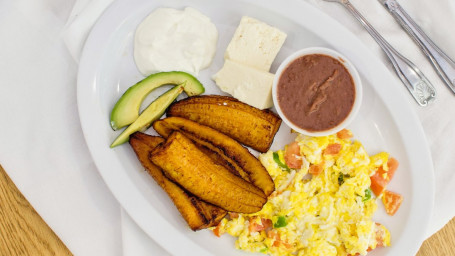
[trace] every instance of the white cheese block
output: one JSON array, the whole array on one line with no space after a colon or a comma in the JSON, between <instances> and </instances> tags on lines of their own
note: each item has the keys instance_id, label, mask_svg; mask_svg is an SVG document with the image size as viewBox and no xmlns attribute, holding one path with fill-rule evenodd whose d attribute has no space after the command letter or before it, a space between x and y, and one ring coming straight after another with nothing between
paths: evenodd
<instances>
[{"instance_id":1,"label":"white cheese block","mask_svg":"<svg viewBox=\"0 0 455 256\"><path fill-rule=\"evenodd\" d=\"M271 91L272 85L274 78L274 74L256 69L230 60L226 60L222 69L217 72L213 77L217 85L225 92L230 94L234 97L243 102L260 109L265 109L273 106Z\"/></svg>"},{"instance_id":2,"label":"white cheese block","mask_svg":"<svg viewBox=\"0 0 455 256\"><path fill-rule=\"evenodd\" d=\"M241 20L239 25L235 32L233 37L227 48L225 55L225 59L229 59L248 66L256 68L263 71L269 71L273 61L285 41L287 35L278 29L250 17L244 16Z\"/></svg>"}]
</instances>

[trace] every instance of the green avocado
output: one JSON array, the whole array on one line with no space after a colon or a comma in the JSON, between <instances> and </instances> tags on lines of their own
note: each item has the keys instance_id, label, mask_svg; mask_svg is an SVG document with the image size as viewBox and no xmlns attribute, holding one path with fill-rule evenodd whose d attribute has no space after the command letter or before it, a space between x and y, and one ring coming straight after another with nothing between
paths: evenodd
<instances>
[{"instance_id":1,"label":"green avocado","mask_svg":"<svg viewBox=\"0 0 455 256\"><path fill-rule=\"evenodd\" d=\"M116 103L110 115L110 123L113 130L117 130L134 122L139 116L139 110L142 103L145 98L150 92L159 87L165 85L175 85L184 84L184 90L188 96L192 96L202 94L205 90L202 84L193 76L185 72L177 71L173 71L169 72L163 72L152 74L129 88Z\"/></svg>"},{"instance_id":2,"label":"green avocado","mask_svg":"<svg viewBox=\"0 0 455 256\"><path fill-rule=\"evenodd\" d=\"M152 123L154 121L160 118L164 113L167 108L183 91L185 87L185 83L183 83L174 87L163 94L154 101L140 114L138 118L121 133L110 146L112 148L122 144L128 141L131 134L137 131L143 131L149 127Z\"/></svg>"}]
</instances>

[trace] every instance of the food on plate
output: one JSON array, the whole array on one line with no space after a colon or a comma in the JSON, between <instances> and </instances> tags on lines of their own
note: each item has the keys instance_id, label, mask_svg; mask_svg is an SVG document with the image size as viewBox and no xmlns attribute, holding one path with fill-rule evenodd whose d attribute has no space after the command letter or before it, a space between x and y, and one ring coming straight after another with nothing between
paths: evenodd
<instances>
[{"instance_id":1,"label":"food on plate","mask_svg":"<svg viewBox=\"0 0 455 256\"><path fill-rule=\"evenodd\" d=\"M386 211L386 213L392 216L396 213L400 206L403 200L403 197L399 194L391 191L385 190L382 197L382 201L385 207Z\"/></svg>"},{"instance_id":2,"label":"food on plate","mask_svg":"<svg viewBox=\"0 0 455 256\"><path fill-rule=\"evenodd\" d=\"M218 37L217 29L207 16L192 8L187 7L183 10L178 10L170 8L157 8L148 16L143 20L136 30L134 40L134 59L139 70L142 74L146 76L156 72L177 70L187 72L197 76L199 71L209 66L215 54Z\"/></svg>"},{"instance_id":3,"label":"food on plate","mask_svg":"<svg viewBox=\"0 0 455 256\"><path fill-rule=\"evenodd\" d=\"M210 64L215 53L218 33L210 19L191 7L182 11L169 8L158 8L139 25L135 33L134 56L138 68L145 76L157 71L182 70L151 75L127 90L115 106L111 114L111 125L114 130L130 125L110 146L114 147L129 140L142 165L169 196L191 229L196 230L211 227L217 237L226 232L237 238L236 247L243 250L278 255L364 255L378 247L390 246L390 233L385 226L372 220L380 197L388 215L395 215L403 200L403 196L385 189L398 167L398 161L383 152L370 157L360 142L352 140L352 132L345 129L329 136L313 137L300 134L282 150L269 151L282 120L271 111L263 110L273 106L272 87L277 81L274 99L279 113L297 127L307 131L329 131L345 121L358 103L357 77L355 72L351 74L343 59L319 53L301 56L288 63L278 77L268 71L286 39L286 33L250 17L243 17L224 55L224 66L212 77L220 89L235 98L214 95L196 96L205 92L202 84L193 76ZM140 104L152 90L166 84L175 86L154 101L139 115ZM153 124L154 130L164 138L138 133ZM191 97L172 104L183 90ZM257 159L241 143L262 153ZM157 121L166 112L168 117Z\"/></svg>"},{"instance_id":4,"label":"food on plate","mask_svg":"<svg viewBox=\"0 0 455 256\"><path fill-rule=\"evenodd\" d=\"M282 113L289 121L297 127L306 131L313 132L330 130L344 121L352 111L356 97L356 88L352 76L340 60L324 54L309 54L300 57L294 60L285 67L280 76L277 84L276 91L277 103Z\"/></svg>"},{"instance_id":5,"label":"food on plate","mask_svg":"<svg viewBox=\"0 0 455 256\"><path fill-rule=\"evenodd\" d=\"M174 131L179 131L194 142L202 152L203 152L214 161L223 166L234 174L249 182L251 182L249 174L240 166L236 160L231 158L224 153L224 149L217 147L210 142L205 139L204 136L197 136L189 132L185 132L186 129L175 125L169 124L169 119L165 119L156 121L153 124L153 129L160 135L166 138ZM212 131L217 137L219 131ZM185 122L187 120L179 120ZM170 120L172 123L173 121L171 118Z\"/></svg>"},{"instance_id":6,"label":"food on plate","mask_svg":"<svg viewBox=\"0 0 455 256\"><path fill-rule=\"evenodd\" d=\"M150 158L153 163L161 168L168 177L196 196L209 203L213 204L231 212L252 213L259 211L266 202L266 196L261 190L252 184L233 174L228 170L215 162L201 151L193 142L180 132L176 131L169 136L164 143L155 148L151 153Z\"/></svg>"},{"instance_id":7,"label":"food on plate","mask_svg":"<svg viewBox=\"0 0 455 256\"><path fill-rule=\"evenodd\" d=\"M394 158L389 158L386 165L382 166L380 166L378 170L370 177L371 181L371 188L374 193L376 196L380 196L385 190L387 185L393 177L399 165L399 162Z\"/></svg>"},{"instance_id":8,"label":"food on plate","mask_svg":"<svg viewBox=\"0 0 455 256\"><path fill-rule=\"evenodd\" d=\"M297 142L293 142L287 146L284 157L284 164L282 163L280 157L279 159L280 154L276 152L274 154L274 159L277 163L278 160L281 167L286 167L296 169L300 169L303 163L303 160L300 153L300 147ZM276 160L275 154L279 157Z\"/></svg>"},{"instance_id":9,"label":"food on plate","mask_svg":"<svg viewBox=\"0 0 455 256\"><path fill-rule=\"evenodd\" d=\"M278 29L251 17L243 16L225 52L225 59L249 66L258 70L265 71L269 71L273 61L281 48L287 36L286 34Z\"/></svg>"},{"instance_id":10,"label":"food on plate","mask_svg":"<svg viewBox=\"0 0 455 256\"><path fill-rule=\"evenodd\" d=\"M131 134L137 131L142 131L146 129L150 126L152 122L160 118L164 113L166 109L180 94L184 89L184 85L180 84L169 90L163 94L150 104L131 125L128 126L113 142L110 147L112 148L122 144L128 141Z\"/></svg>"},{"instance_id":11,"label":"food on plate","mask_svg":"<svg viewBox=\"0 0 455 256\"><path fill-rule=\"evenodd\" d=\"M176 102L171 105L166 112L167 116L173 116L182 117L210 127L223 133L243 144L263 153L269 149L273 141L275 135L281 124L281 120L277 115L270 111L257 109L239 101L231 97L212 95L203 95L205 96L190 97Z\"/></svg>"},{"instance_id":12,"label":"food on plate","mask_svg":"<svg viewBox=\"0 0 455 256\"><path fill-rule=\"evenodd\" d=\"M395 158L391 157L386 160L387 154L385 153L382 153L375 155L373 160L383 164L370 176L371 186L372 191L378 198L382 198L382 201L385 207L386 213L392 216L394 215L401 205L403 198L400 194L390 191L386 190L387 185L389 184L399 166L399 162Z\"/></svg>"},{"instance_id":13,"label":"food on plate","mask_svg":"<svg viewBox=\"0 0 455 256\"><path fill-rule=\"evenodd\" d=\"M374 174L370 176L371 184L371 189L377 197L382 197L382 201L386 209L386 213L393 216L402 204L403 198L400 194L390 191L386 190L387 186L393 177L398 167L400 162L391 156L386 163L380 166Z\"/></svg>"},{"instance_id":14,"label":"food on plate","mask_svg":"<svg viewBox=\"0 0 455 256\"><path fill-rule=\"evenodd\" d=\"M165 142L164 138L153 136L137 132L132 134L129 142L142 165L163 190L167 193L182 216L188 224L190 228L194 231L217 225L222 218L226 215L226 211L218 207L203 201L186 191L166 177L158 167L152 163L149 157L152 150L160 144Z\"/></svg>"},{"instance_id":15,"label":"food on plate","mask_svg":"<svg viewBox=\"0 0 455 256\"><path fill-rule=\"evenodd\" d=\"M272 177L277 190L269 196L269 200L259 212L252 214L240 214L223 219L213 231L218 235L227 233L237 238L236 248L252 252L260 252L272 255L365 255L370 251L381 246L390 246L390 234L386 227L373 220L373 215L377 209L377 202L370 188L370 176L382 166L387 165L390 156L384 152L369 156L360 142L351 140L352 132L345 130L341 133L320 137L312 137L299 134L296 139L282 150L266 152L258 157Z\"/></svg>"},{"instance_id":16,"label":"food on plate","mask_svg":"<svg viewBox=\"0 0 455 256\"><path fill-rule=\"evenodd\" d=\"M240 177L246 181L251 183L251 181L248 174L233 160L226 156L221 152L217 152L207 147L200 144L193 140L193 142L197 145L199 149L209 157L215 162L220 165L221 165L235 175ZM162 123L163 126L166 126L166 123ZM171 130L170 128L166 128L166 129Z\"/></svg>"},{"instance_id":17,"label":"food on plate","mask_svg":"<svg viewBox=\"0 0 455 256\"><path fill-rule=\"evenodd\" d=\"M213 77L213 78L222 91L230 94L241 101L260 109L265 109L273 106L272 96L271 93L274 76L275 75L269 72L271 65L282 46L286 38L286 34L278 29L268 25L251 17L244 16L241 20L225 52L225 62L223 67Z\"/></svg>"},{"instance_id":18,"label":"food on plate","mask_svg":"<svg viewBox=\"0 0 455 256\"><path fill-rule=\"evenodd\" d=\"M272 107L273 105L271 90L274 78L274 74L269 72L256 69L230 60L226 60L223 67L213 77L216 83L222 91L228 93L239 100L259 109L266 109Z\"/></svg>"},{"instance_id":19,"label":"food on plate","mask_svg":"<svg viewBox=\"0 0 455 256\"><path fill-rule=\"evenodd\" d=\"M210 132L214 133L209 136L197 136L189 132L185 132L186 128L182 127L181 125L169 124L168 120L169 121L174 122L177 120L170 119L165 119L156 121L153 123L153 127L158 134L166 138L174 131L179 131L185 134L185 136L191 139L199 148L202 151L214 161L223 166L236 175L240 177L249 182L251 182L250 176L248 172L243 169L239 164L239 162L225 154L224 148L216 146L209 141L214 136L218 136L221 134L217 131L212 129L212 130L202 131L206 133ZM187 122L184 118L183 120L178 120L176 121L180 121ZM198 127L192 128L197 129Z\"/></svg>"},{"instance_id":20,"label":"food on plate","mask_svg":"<svg viewBox=\"0 0 455 256\"><path fill-rule=\"evenodd\" d=\"M204 93L205 89L201 83L193 76L187 73L178 71L173 71L171 72L163 72L152 74L129 88L116 103L111 113L110 118L111 127L115 130L117 130L134 122L139 116L140 107L146 96L155 89L164 85L178 85L183 84L185 93L189 96L198 95Z\"/></svg>"},{"instance_id":21,"label":"food on plate","mask_svg":"<svg viewBox=\"0 0 455 256\"><path fill-rule=\"evenodd\" d=\"M188 119L177 117L168 117L154 122L153 127L157 132L157 133L166 138L174 131L179 131L187 137L192 140L200 146L204 146L217 153L226 160L235 162L249 177L249 181L264 192L266 196L270 195L275 189L272 179L267 171L257 158L252 155L249 151L235 140L224 134L207 126L202 125Z\"/></svg>"}]
</instances>

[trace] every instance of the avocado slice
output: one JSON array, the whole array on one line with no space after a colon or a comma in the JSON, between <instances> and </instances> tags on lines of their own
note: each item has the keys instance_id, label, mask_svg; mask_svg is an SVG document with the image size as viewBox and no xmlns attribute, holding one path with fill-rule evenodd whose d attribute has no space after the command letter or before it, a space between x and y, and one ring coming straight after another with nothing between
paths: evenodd
<instances>
[{"instance_id":1,"label":"avocado slice","mask_svg":"<svg viewBox=\"0 0 455 256\"><path fill-rule=\"evenodd\" d=\"M169 72L162 72L150 75L129 88L116 103L110 115L110 123L113 130L117 130L134 122L139 116L139 110L142 103L145 98L150 92L159 87L165 85L175 85L184 84L184 90L188 96L192 96L202 94L205 90L203 86L195 77L188 73L179 71L173 71Z\"/></svg>"},{"instance_id":2,"label":"avocado slice","mask_svg":"<svg viewBox=\"0 0 455 256\"><path fill-rule=\"evenodd\" d=\"M110 146L112 148L122 144L128 141L131 134L137 131L143 131L149 127L152 123L154 121L158 119L162 116L169 105L184 91L185 83L183 83L174 87L163 94L154 101L141 113L137 119L120 134Z\"/></svg>"}]
</instances>

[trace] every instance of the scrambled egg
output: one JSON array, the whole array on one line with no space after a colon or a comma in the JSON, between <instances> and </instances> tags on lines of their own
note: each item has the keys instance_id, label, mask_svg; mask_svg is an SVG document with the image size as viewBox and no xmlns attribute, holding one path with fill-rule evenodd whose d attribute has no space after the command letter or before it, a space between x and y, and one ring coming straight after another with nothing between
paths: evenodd
<instances>
[{"instance_id":1,"label":"scrambled egg","mask_svg":"<svg viewBox=\"0 0 455 256\"><path fill-rule=\"evenodd\" d=\"M388 154L384 152L370 157L365 150L360 142L349 139L339 139L336 134L323 137L311 137L300 135L295 139L300 148L302 166L299 170L283 168L285 150L274 152L270 151L259 156L259 160L266 168L275 182L276 190L269 198L261 211L253 214L233 214L230 219L223 219L218 228L220 233L227 233L238 238L236 242L236 248L252 252L259 252L272 255L366 255L368 251L378 246L390 246L390 234L384 226L373 221L372 217L377 208L376 200L370 190L370 175L374 173L380 165L387 169ZM330 144L341 144L341 149L335 154L327 154L325 151ZM315 176L308 173L312 165L320 165L323 171Z\"/></svg>"}]
</instances>

